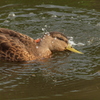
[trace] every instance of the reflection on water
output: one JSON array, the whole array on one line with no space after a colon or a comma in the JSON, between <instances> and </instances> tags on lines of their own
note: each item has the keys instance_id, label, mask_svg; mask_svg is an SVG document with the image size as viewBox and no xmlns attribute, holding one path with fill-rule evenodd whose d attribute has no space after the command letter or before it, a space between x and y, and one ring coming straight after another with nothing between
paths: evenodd
<instances>
[{"instance_id":1,"label":"reflection on water","mask_svg":"<svg viewBox=\"0 0 100 100\"><path fill-rule=\"evenodd\" d=\"M83 54L85 55L74 54L76 53L62 52L54 52L54 53L51 58L47 59L44 59L40 61L25 62L21 63L11 62L0 62L0 98L3 100L20 100L47 99L58 100L65 99L72 100L76 99L83 100L99 100L100 96L99 97L100 87L100 78L99 80L100 73L99 52L100 48L99 43L100 45L99 39L100 41L100 18L99 20L100 13L94 9L86 9L74 7L66 5L62 5L48 4L42 3L34 4L34 6L25 4L24 3L18 4L12 4L2 5L0 8L2 10L0 13L0 26L6 28L12 29L19 32L26 34L34 38L35 39L42 36L45 32L52 31L56 31L63 32L70 39L70 43L77 49L85 53Z\"/></svg>"}]
</instances>

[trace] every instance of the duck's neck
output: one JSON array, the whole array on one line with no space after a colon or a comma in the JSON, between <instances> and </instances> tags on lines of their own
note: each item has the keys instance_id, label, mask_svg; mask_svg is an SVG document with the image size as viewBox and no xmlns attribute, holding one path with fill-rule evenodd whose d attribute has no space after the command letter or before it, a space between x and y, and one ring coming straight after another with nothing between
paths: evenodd
<instances>
[{"instance_id":1,"label":"duck's neck","mask_svg":"<svg viewBox=\"0 0 100 100\"><path fill-rule=\"evenodd\" d=\"M43 58L50 57L51 53L52 53L50 49L49 50L48 42L46 40L42 39L41 40L39 43L37 43L36 47L38 54L39 57Z\"/></svg>"}]
</instances>

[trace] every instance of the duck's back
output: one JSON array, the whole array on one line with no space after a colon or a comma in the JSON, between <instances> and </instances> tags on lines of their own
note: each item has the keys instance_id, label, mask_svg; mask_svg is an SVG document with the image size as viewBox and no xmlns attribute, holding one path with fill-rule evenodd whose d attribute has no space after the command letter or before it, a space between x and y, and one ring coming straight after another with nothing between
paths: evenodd
<instances>
[{"instance_id":1,"label":"duck's back","mask_svg":"<svg viewBox=\"0 0 100 100\"><path fill-rule=\"evenodd\" d=\"M35 39L33 39L26 35L13 31L8 29L0 28L0 60L16 61L23 61L34 60L38 54L37 53L36 48L36 44L34 40Z\"/></svg>"}]
</instances>

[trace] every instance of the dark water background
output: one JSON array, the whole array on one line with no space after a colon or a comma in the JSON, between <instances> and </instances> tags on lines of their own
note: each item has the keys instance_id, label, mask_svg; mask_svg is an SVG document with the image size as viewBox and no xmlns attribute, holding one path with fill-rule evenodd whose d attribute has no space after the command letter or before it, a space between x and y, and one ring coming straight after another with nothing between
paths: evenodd
<instances>
[{"instance_id":1,"label":"dark water background","mask_svg":"<svg viewBox=\"0 0 100 100\"><path fill-rule=\"evenodd\" d=\"M0 0L0 27L4 28L8 28L28 35L34 38L40 37L47 31L57 31L65 33L65 35L73 37L74 41L77 45L74 47L85 53L81 55L73 53L69 55L65 52L57 52L53 54L52 58L48 59L44 59L43 61L39 62L28 62L24 63L8 62L4 62L0 61L0 100L62 100L100 100L100 50L100 0Z\"/></svg>"}]
</instances>

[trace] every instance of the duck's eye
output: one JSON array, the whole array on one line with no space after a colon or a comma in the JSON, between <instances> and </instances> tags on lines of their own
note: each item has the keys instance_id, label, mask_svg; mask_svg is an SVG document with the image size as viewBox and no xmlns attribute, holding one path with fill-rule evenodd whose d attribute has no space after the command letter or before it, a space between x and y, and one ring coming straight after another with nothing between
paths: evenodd
<instances>
[{"instance_id":1,"label":"duck's eye","mask_svg":"<svg viewBox=\"0 0 100 100\"><path fill-rule=\"evenodd\" d=\"M56 38L63 41L65 40L59 37Z\"/></svg>"},{"instance_id":2,"label":"duck's eye","mask_svg":"<svg viewBox=\"0 0 100 100\"><path fill-rule=\"evenodd\" d=\"M68 41L63 39L64 38L56 37L58 39L67 43L68 43Z\"/></svg>"}]
</instances>

